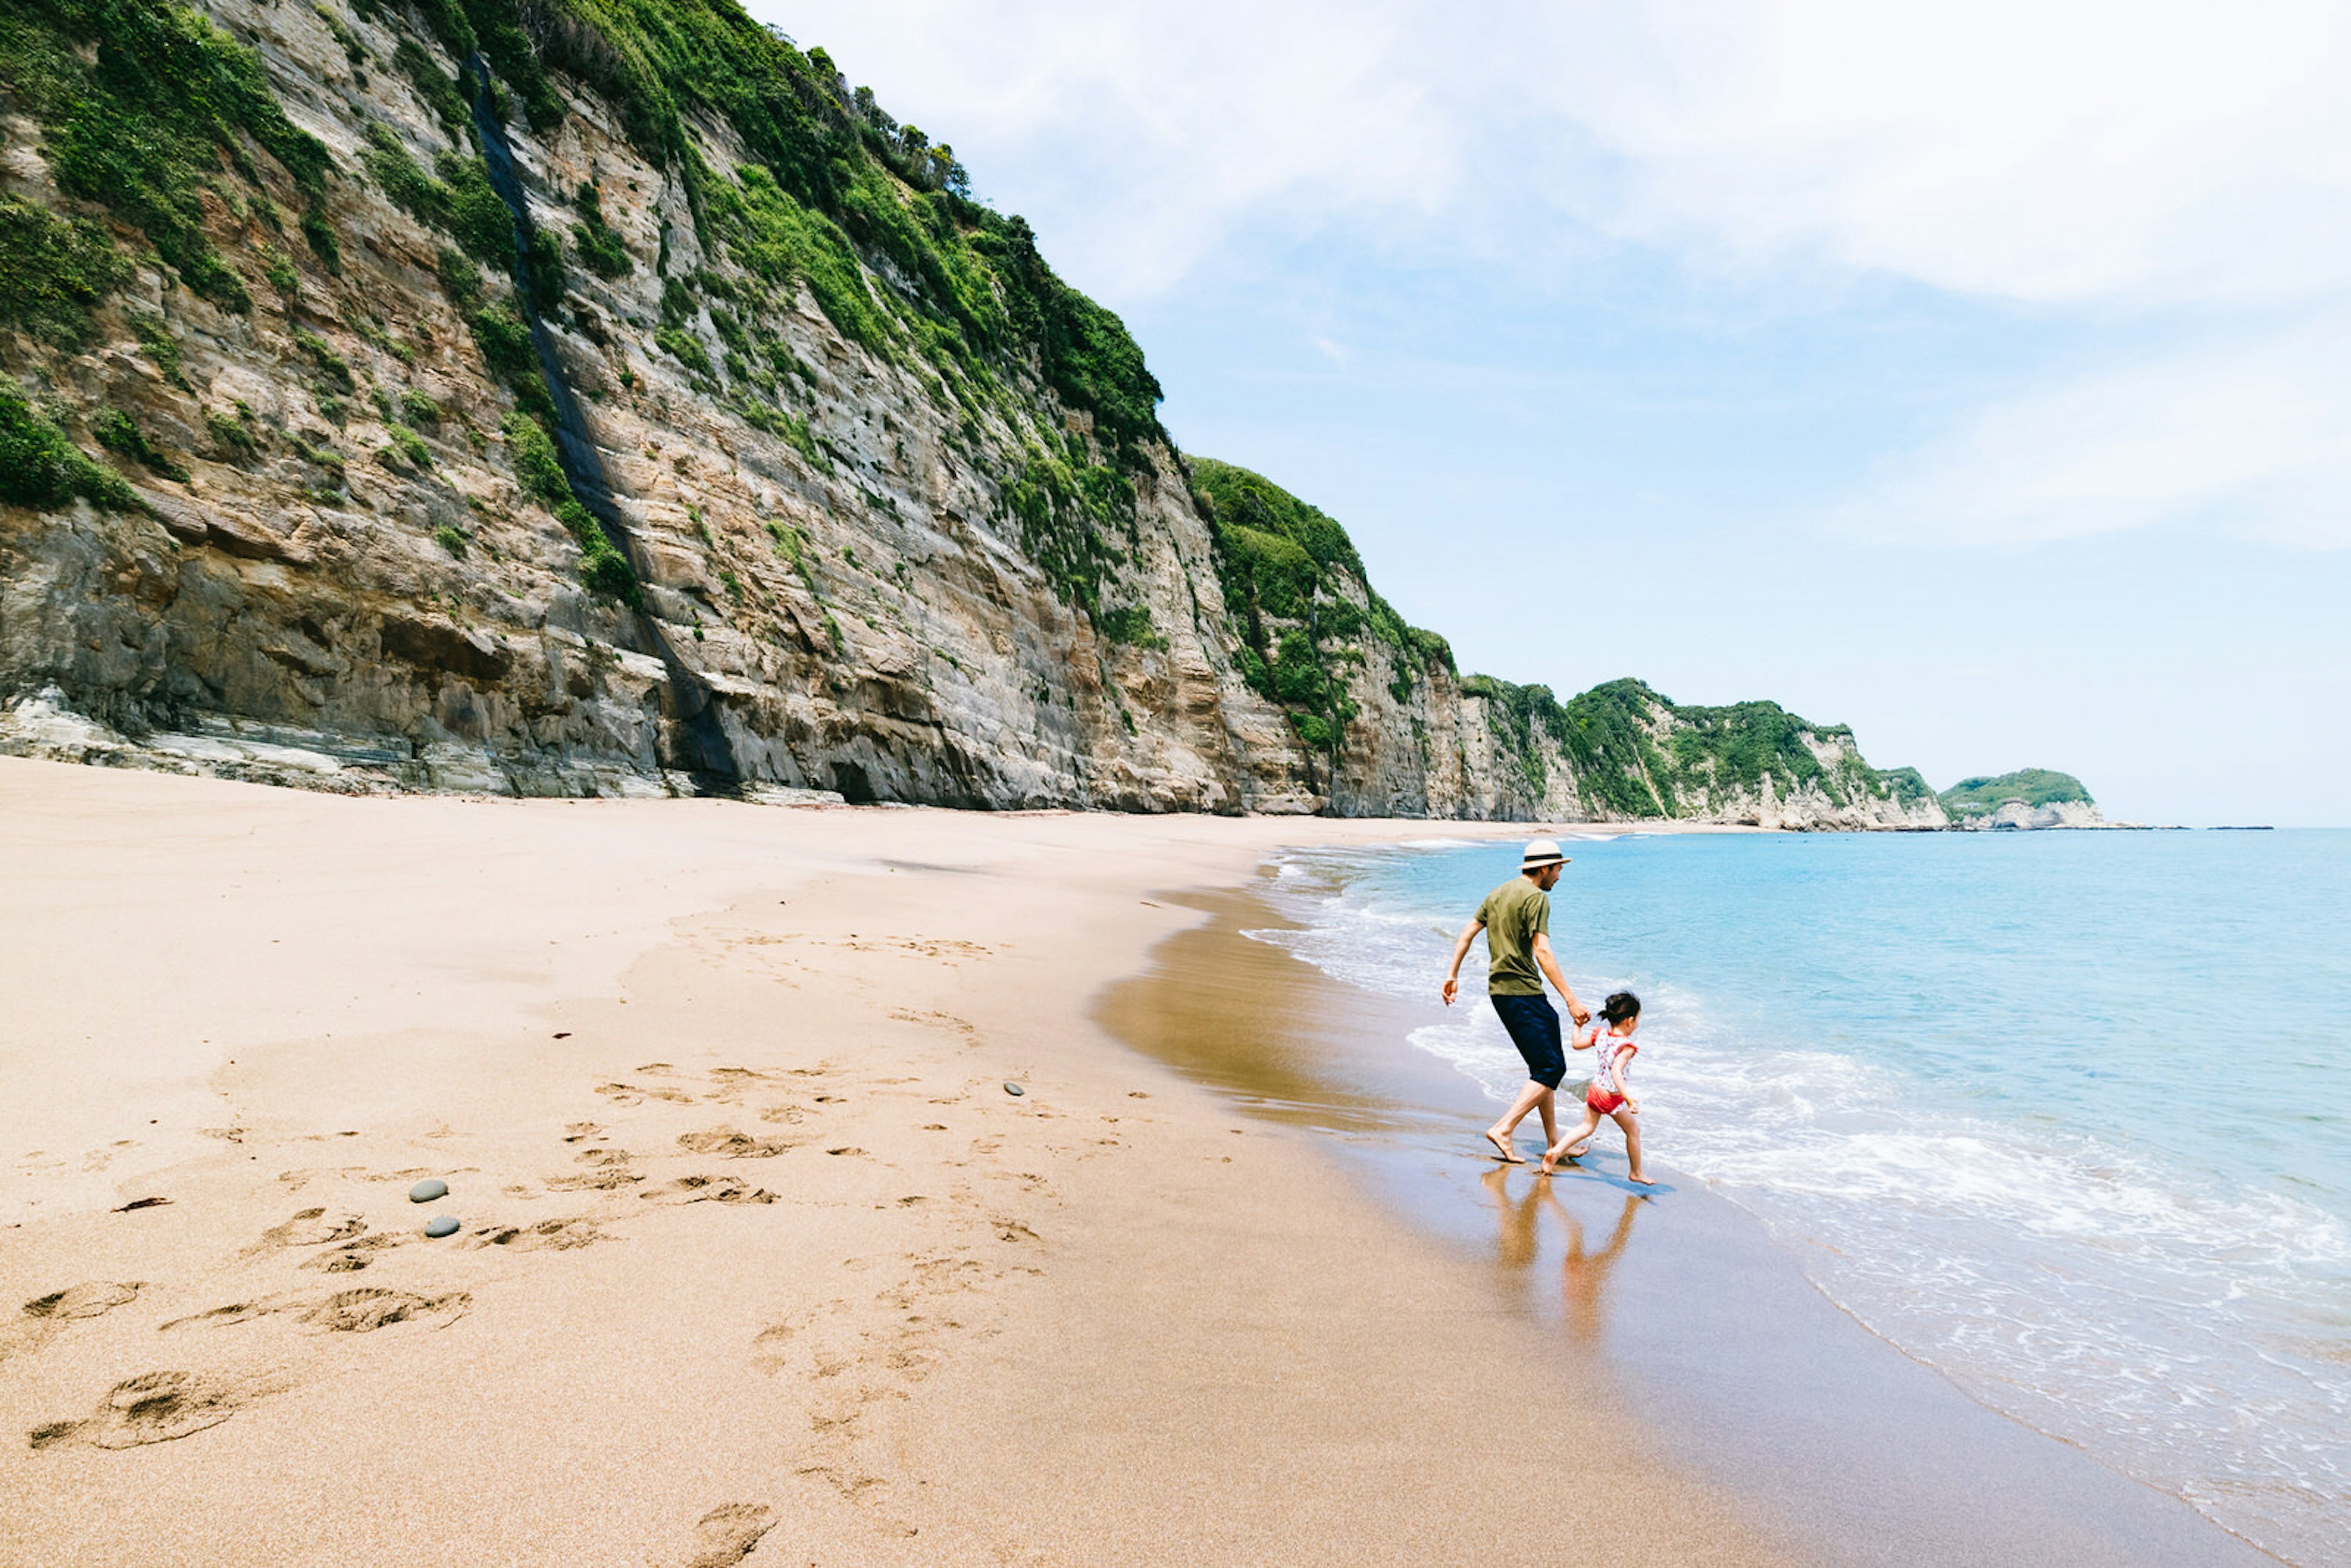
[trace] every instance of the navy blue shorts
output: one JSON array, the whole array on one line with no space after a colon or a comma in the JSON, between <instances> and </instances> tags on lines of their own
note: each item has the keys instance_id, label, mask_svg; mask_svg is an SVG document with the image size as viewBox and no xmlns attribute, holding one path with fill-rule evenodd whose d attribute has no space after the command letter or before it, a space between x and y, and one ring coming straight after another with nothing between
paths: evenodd
<instances>
[{"instance_id":1,"label":"navy blue shorts","mask_svg":"<svg viewBox=\"0 0 2351 1568\"><path fill-rule=\"evenodd\" d=\"M1564 1078L1565 1067L1560 1015L1544 995L1490 995L1489 998L1527 1066L1531 1079L1547 1088L1556 1089Z\"/></svg>"}]
</instances>

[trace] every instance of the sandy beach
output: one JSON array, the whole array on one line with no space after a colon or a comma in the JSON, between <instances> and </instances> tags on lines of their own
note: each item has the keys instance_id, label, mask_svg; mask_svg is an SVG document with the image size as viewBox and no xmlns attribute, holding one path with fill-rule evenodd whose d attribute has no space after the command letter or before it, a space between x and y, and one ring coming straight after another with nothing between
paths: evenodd
<instances>
[{"instance_id":1,"label":"sandy beach","mask_svg":"<svg viewBox=\"0 0 2351 1568\"><path fill-rule=\"evenodd\" d=\"M715 801L545 802L339 798L147 774L0 762L7 995L0 1406L8 1563L911 1563L1455 1562L1578 1543L1653 1563L1781 1561L1748 1509L1608 1420L1608 1384L1297 1137L1111 1040L1087 1013L1096 991L1201 916L1165 891L1235 884L1285 842L1405 840L1426 824L758 808ZM1551 1442L1527 1412L1552 1413L1609 1440ZM409 1202L423 1178L446 1180L445 1199Z\"/></svg>"}]
</instances>

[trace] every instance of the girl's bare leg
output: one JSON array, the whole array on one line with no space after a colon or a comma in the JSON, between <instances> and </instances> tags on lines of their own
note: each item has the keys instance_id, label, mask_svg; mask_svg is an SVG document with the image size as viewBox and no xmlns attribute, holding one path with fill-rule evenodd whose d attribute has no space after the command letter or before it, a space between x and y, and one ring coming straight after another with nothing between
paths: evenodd
<instances>
[{"instance_id":1,"label":"girl's bare leg","mask_svg":"<svg viewBox=\"0 0 2351 1568\"><path fill-rule=\"evenodd\" d=\"M1560 1160L1569 1157L1571 1146L1586 1142L1596 1130L1599 1124L1599 1113L1587 1106L1582 1124L1573 1132L1562 1138L1547 1148L1541 1165L1543 1174L1553 1174Z\"/></svg>"},{"instance_id":2,"label":"girl's bare leg","mask_svg":"<svg viewBox=\"0 0 2351 1568\"><path fill-rule=\"evenodd\" d=\"M1623 1132L1626 1144L1630 1181L1642 1186L1655 1185L1643 1172L1640 1136L1636 1115L1621 1109L1612 1113L1612 1117Z\"/></svg>"}]
</instances>

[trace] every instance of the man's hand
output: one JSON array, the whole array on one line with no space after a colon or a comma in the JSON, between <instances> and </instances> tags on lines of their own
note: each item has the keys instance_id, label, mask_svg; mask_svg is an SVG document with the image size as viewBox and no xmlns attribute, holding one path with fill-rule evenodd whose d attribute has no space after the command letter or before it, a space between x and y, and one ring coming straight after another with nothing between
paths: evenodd
<instances>
[{"instance_id":1,"label":"man's hand","mask_svg":"<svg viewBox=\"0 0 2351 1568\"><path fill-rule=\"evenodd\" d=\"M1443 1001L1448 1008L1456 1000L1458 988L1458 971L1477 935L1484 928L1482 921L1473 918L1458 932L1452 955L1447 976L1441 988Z\"/></svg>"}]
</instances>

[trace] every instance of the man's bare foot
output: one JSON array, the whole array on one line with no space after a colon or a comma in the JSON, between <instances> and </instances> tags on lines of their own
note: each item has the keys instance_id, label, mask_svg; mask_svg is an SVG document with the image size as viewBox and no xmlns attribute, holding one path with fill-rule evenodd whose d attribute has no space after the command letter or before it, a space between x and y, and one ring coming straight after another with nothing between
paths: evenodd
<instances>
[{"instance_id":1,"label":"man's bare foot","mask_svg":"<svg viewBox=\"0 0 2351 1568\"><path fill-rule=\"evenodd\" d=\"M1636 1184L1646 1186L1656 1185L1654 1179L1639 1175L1630 1175L1627 1179Z\"/></svg>"},{"instance_id":2,"label":"man's bare foot","mask_svg":"<svg viewBox=\"0 0 2351 1568\"><path fill-rule=\"evenodd\" d=\"M1521 1157L1517 1155L1510 1143L1492 1130L1489 1130L1483 1134L1497 1151L1497 1158L1504 1164L1525 1164Z\"/></svg>"},{"instance_id":3,"label":"man's bare foot","mask_svg":"<svg viewBox=\"0 0 2351 1568\"><path fill-rule=\"evenodd\" d=\"M1577 1159L1589 1152L1592 1145L1589 1139L1567 1150L1562 1157L1568 1159Z\"/></svg>"}]
</instances>

